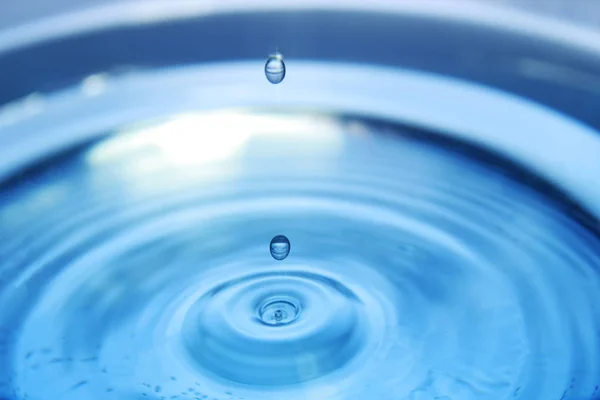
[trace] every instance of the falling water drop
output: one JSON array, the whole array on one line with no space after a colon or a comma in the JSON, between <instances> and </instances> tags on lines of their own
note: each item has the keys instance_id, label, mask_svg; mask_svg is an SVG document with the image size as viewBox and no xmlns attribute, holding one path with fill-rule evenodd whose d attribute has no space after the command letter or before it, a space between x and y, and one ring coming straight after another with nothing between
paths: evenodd
<instances>
[{"instance_id":1,"label":"falling water drop","mask_svg":"<svg viewBox=\"0 0 600 400\"><path fill-rule=\"evenodd\" d=\"M271 240L270 245L270 252L273 258L279 261L285 259L288 255L290 251L290 243L289 239L285 236L281 235L277 235Z\"/></svg>"},{"instance_id":2,"label":"falling water drop","mask_svg":"<svg viewBox=\"0 0 600 400\"><path fill-rule=\"evenodd\" d=\"M270 55L265 64L265 74L269 82L273 84L278 84L284 79L286 72L285 64L281 55L280 54Z\"/></svg>"}]
</instances>

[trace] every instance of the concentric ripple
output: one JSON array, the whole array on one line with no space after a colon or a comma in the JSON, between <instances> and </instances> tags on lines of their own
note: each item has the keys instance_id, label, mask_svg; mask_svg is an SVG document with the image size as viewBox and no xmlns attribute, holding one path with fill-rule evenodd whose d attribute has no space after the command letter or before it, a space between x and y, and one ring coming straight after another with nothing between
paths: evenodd
<instances>
[{"instance_id":1,"label":"concentric ripple","mask_svg":"<svg viewBox=\"0 0 600 400\"><path fill-rule=\"evenodd\" d=\"M0 305L0 397L12 399L243 399L247 400L482 399L597 399L600 373L600 247L595 218L531 174L481 150L407 128L364 121L309 115L237 113L175 117L197 128L218 126L218 121L239 121L238 130L221 130L212 152L201 152L208 142L194 143L170 122L120 133L50 161L3 183L0 201ZM271 238L284 231L295 250L281 263L268 253ZM196 148L195 157L188 157L190 148Z\"/></svg>"},{"instance_id":2,"label":"concentric ripple","mask_svg":"<svg viewBox=\"0 0 600 400\"><path fill-rule=\"evenodd\" d=\"M370 322L368 311L355 294L341 283L318 274L311 274L300 271L287 271L253 275L220 285L203 295L189 311L184 324L184 342L191 358L201 367L226 379L250 385L271 385L278 386L298 383L313 379L341 368L360 353L377 332L374 327L381 328L381 321Z\"/></svg>"}]
</instances>

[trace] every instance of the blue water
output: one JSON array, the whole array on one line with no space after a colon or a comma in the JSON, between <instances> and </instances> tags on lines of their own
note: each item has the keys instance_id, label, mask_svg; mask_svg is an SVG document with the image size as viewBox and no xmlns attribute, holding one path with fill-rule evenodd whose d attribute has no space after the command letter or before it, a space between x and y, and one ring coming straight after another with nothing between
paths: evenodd
<instances>
[{"instance_id":1,"label":"blue water","mask_svg":"<svg viewBox=\"0 0 600 400\"><path fill-rule=\"evenodd\" d=\"M600 137L591 126L533 101L476 83L424 71L352 63L298 60L287 56L272 81L263 59L94 74L60 91L34 93L0 110L0 399L56 399L349 400L600 399L600 184Z\"/></svg>"},{"instance_id":2,"label":"blue water","mask_svg":"<svg viewBox=\"0 0 600 400\"><path fill-rule=\"evenodd\" d=\"M545 399L568 393L571 398L592 398L600 375L600 298L600 238L572 205L529 177L483 152L441 141L418 130L373 121L324 115L251 112L189 114L110 136L66 153L4 182L0 204L2 243L2 348L4 373L0 389L4 397L36 399L172 398L249 399L493 399L506 398ZM236 120L245 136L212 153L190 152L197 157L185 157L185 126L201 129ZM295 249L284 262L275 261L266 248L275 233L286 231Z\"/></svg>"}]
</instances>

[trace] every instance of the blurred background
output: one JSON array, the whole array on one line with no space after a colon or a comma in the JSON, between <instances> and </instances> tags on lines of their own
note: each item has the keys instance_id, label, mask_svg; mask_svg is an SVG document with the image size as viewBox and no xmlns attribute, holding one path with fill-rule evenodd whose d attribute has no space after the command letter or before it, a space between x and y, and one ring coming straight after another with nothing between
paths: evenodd
<instances>
[{"instance_id":1,"label":"blurred background","mask_svg":"<svg viewBox=\"0 0 600 400\"><path fill-rule=\"evenodd\" d=\"M600 12L598 4L593 0L575 0L571 1L559 0L480 0L471 3L483 3L506 8L534 13L543 16L551 17L598 29L600 25ZM4 2L1 6L1 12L0 22L4 28L17 26L35 19L58 15L64 12L82 10L89 7L111 5L119 2L119 0L60 0L50 3L40 0L30 0L17 3ZM149 3L141 0L138 3ZM399 1L409 2L408 0ZM211 3L207 1L202 3Z\"/></svg>"}]
</instances>

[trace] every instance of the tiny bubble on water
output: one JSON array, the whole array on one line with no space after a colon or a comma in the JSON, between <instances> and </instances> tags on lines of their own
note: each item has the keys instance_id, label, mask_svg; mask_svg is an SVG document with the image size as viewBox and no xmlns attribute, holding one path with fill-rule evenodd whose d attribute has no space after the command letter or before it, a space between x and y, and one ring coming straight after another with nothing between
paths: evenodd
<instances>
[{"instance_id":1,"label":"tiny bubble on water","mask_svg":"<svg viewBox=\"0 0 600 400\"><path fill-rule=\"evenodd\" d=\"M281 55L280 54L270 55L265 64L265 74L269 82L273 84L277 84L281 82L284 78L286 73L286 69L285 64Z\"/></svg>"},{"instance_id":2,"label":"tiny bubble on water","mask_svg":"<svg viewBox=\"0 0 600 400\"><path fill-rule=\"evenodd\" d=\"M271 240L270 245L270 252L273 258L279 261L285 259L288 255L290 251L290 244L289 240L286 236L282 235L277 235Z\"/></svg>"}]
</instances>

